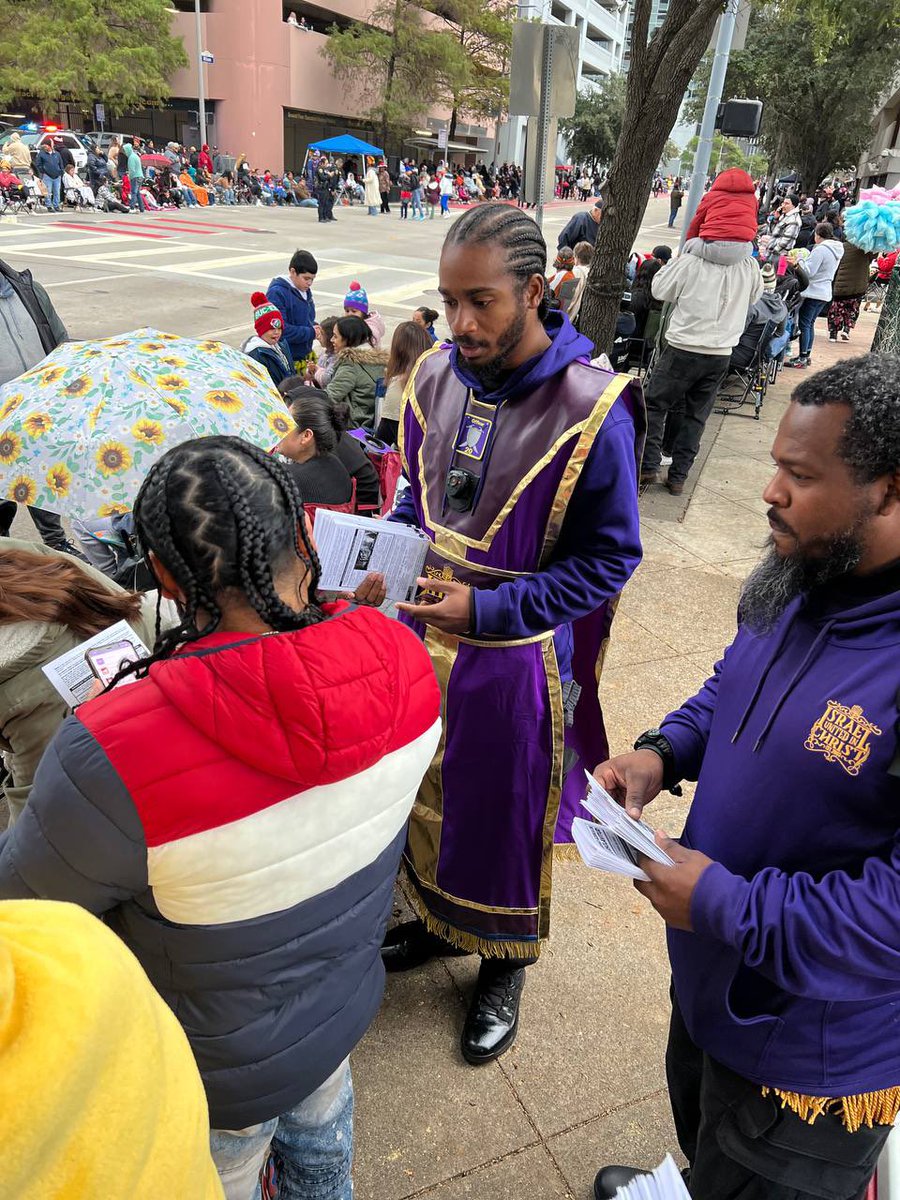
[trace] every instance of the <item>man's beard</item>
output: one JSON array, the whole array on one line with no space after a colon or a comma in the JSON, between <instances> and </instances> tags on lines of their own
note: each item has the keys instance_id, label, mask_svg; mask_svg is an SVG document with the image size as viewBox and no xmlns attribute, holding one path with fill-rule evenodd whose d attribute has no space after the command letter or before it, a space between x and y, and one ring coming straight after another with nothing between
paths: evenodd
<instances>
[{"instance_id":1,"label":"man's beard","mask_svg":"<svg viewBox=\"0 0 900 1200\"><path fill-rule=\"evenodd\" d=\"M772 536L767 541L768 552L747 579L742 590L739 609L741 622L754 632L764 634L772 630L791 602L799 596L853 571L859 565L865 550L863 527L868 518L867 514L858 519L850 528L827 539L818 539L785 555L778 554Z\"/></svg>"},{"instance_id":2,"label":"man's beard","mask_svg":"<svg viewBox=\"0 0 900 1200\"><path fill-rule=\"evenodd\" d=\"M516 315L500 336L497 343L497 352L494 357L483 363L475 363L464 360L466 369L480 381L485 394L489 394L498 388L508 373L507 360L518 345L522 338L525 330L527 309L523 302L517 311ZM469 338L454 339L457 345L475 346L479 344Z\"/></svg>"}]
</instances>

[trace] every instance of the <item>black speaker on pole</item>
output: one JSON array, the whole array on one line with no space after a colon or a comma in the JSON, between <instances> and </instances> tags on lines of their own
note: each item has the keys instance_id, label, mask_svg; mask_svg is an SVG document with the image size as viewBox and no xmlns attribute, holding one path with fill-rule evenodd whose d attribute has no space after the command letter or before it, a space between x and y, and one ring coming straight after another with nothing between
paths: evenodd
<instances>
[{"instance_id":1,"label":"black speaker on pole","mask_svg":"<svg viewBox=\"0 0 900 1200\"><path fill-rule=\"evenodd\" d=\"M719 106L716 127L724 136L754 138L759 132L763 108L762 102L758 100L740 99L733 99L725 102Z\"/></svg>"}]
</instances>

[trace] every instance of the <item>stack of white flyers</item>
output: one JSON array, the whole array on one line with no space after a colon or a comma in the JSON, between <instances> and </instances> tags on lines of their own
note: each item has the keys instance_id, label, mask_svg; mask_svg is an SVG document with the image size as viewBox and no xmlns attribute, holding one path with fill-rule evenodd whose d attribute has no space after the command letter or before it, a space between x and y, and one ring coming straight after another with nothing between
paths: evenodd
<instances>
[{"instance_id":1,"label":"stack of white flyers","mask_svg":"<svg viewBox=\"0 0 900 1200\"><path fill-rule=\"evenodd\" d=\"M669 1154L658 1167L651 1173L636 1176L629 1184L619 1188L616 1194L617 1200L689 1200L689 1193L682 1176Z\"/></svg>"},{"instance_id":2,"label":"stack of white flyers","mask_svg":"<svg viewBox=\"0 0 900 1200\"><path fill-rule=\"evenodd\" d=\"M582 858L588 866L645 881L649 878L637 863L639 853L663 865L674 865L673 860L656 845L654 831L644 822L633 819L625 811L594 778L585 772L588 782L588 792L582 804L596 819L596 823L575 817L572 827L573 838Z\"/></svg>"},{"instance_id":3,"label":"stack of white flyers","mask_svg":"<svg viewBox=\"0 0 900 1200\"><path fill-rule=\"evenodd\" d=\"M322 590L353 592L372 571L384 574L388 600L413 601L417 590L417 579L422 573L430 541L421 530L401 523L363 517L321 508L316 515L314 532L321 569L319 585Z\"/></svg>"}]
</instances>

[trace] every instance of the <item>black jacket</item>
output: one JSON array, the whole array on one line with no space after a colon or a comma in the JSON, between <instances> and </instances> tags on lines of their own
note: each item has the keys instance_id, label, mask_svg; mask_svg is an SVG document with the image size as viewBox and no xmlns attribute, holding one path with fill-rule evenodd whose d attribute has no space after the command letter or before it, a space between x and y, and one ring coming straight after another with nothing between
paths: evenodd
<instances>
[{"instance_id":1,"label":"black jacket","mask_svg":"<svg viewBox=\"0 0 900 1200\"><path fill-rule=\"evenodd\" d=\"M586 241L594 246L599 228L599 223L595 222L589 211L582 211L574 215L562 230L558 240L557 249L567 246L573 249L578 242Z\"/></svg>"},{"instance_id":2,"label":"black jacket","mask_svg":"<svg viewBox=\"0 0 900 1200\"><path fill-rule=\"evenodd\" d=\"M0 274L7 279L36 326L44 351L48 353L61 343L68 340L67 330L56 312L46 291L41 285L35 282L30 271L17 272L0 258Z\"/></svg>"}]
</instances>

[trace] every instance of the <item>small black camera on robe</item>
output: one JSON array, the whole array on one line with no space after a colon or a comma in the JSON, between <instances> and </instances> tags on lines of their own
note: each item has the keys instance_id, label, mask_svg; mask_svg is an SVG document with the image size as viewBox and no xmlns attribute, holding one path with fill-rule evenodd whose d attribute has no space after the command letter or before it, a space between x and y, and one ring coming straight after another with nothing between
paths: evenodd
<instances>
[{"instance_id":1,"label":"small black camera on robe","mask_svg":"<svg viewBox=\"0 0 900 1200\"><path fill-rule=\"evenodd\" d=\"M455 511L462 512L469 511L473 506L479 482L478 476L464 468L458 467L452 467L448 473L446 487L446 501L449 507Z\"/></svg>"}]
</instances>

